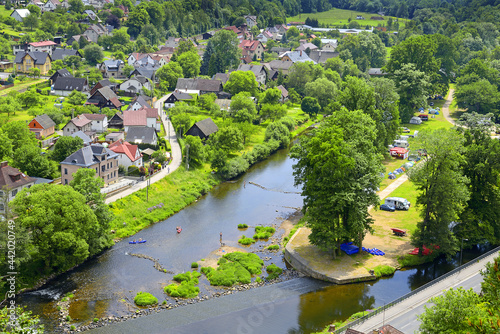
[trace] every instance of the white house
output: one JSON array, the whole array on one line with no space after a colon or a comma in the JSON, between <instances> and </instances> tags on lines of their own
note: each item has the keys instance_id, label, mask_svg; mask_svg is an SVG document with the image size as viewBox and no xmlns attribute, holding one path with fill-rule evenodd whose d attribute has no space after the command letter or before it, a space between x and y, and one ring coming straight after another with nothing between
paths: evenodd
<instances>
[{"instance_id":1,"label":"white house","mask_svg":"<svg viewBox=\"0 0 500 334\"><path fill-rule=\"evenodd\" d=\"M143 159L142 154L139 149L137 145L133 145L123 140L118 140L109 145L109 149L118 154L118 162L119 166L129 167L132 166L140 167L143 166Z\"/></svg>"},{"instance_id":2,"label":"white house","mask_svg":"<svg viewBox=\"0 0 500 334\"><path fill-rule=\"evenodd\" d=\"M54 11L57 7L58 5L61 6L61 3L57 0L48 0L44 5L42 11L46 12L47 11Z\"/></svg>"},{"instance_id":3,"label":"white house","mask_svg":"<svg viewBox=\"0 0 500 334\"><path fill-rule=\"evenodd\" d=\"M123 82L119 87L119 90L126 91L124 92L140 93L143 87L149 90L151 90L151 86L150 82L146 77L142 76L135 76Z\"/></svg>"},{"instance_id":4,"label":"white house","mask_svg":"<svg viewBox=\"0 0 500 334\"><path fill-rule=\"evenodd\" d=\"M83 116L87 119L91 121L91 130L100 133L106 132L108 127L108 120L106 115L102 114L83 114Z\"/></svg>"},{"instance_id":5,"label":"white house","mask_svg":"<svg viewBox=\"0 0 500 334\"><path fill-rule=\"evenodd\" d=\"M24 18L28 16L30 13L31 12L27 9L15 9L11 14L10 16L14 18L16 20L20 22L22 22Z\"/></svg>"}]
</instances>

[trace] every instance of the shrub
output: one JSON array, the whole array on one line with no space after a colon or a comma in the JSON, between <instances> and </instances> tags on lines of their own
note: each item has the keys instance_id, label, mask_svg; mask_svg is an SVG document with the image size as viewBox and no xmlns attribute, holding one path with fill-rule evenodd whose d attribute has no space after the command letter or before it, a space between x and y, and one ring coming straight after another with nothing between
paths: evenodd
<instances>
[{"instance_id":1,"label":"shrub","mask_svg":"<svg viewBox=\"0 0 500 334\"><path fill-rule=\"evenodd\" d=\"M268 239L275 231L276 230L272 227L256 226L255 229L255 235L254 233L253 239Z\"/></svg>"},{"instance_id":2,"label":"shrub","mask_svg":"<svg viewBox=\"0 0 500 334\"><path fill-rule=\"evenodd\" d=\"M197 262L193 262L191 265L191 268L198 268L199 266Z\"/></svg>"},{"instance_id":3,"label":"shrub","mask_svg":"<svg viewBox=\"0 0 500 334\"><path fill-rule=\"evenodd\" d=\"M158 299L151 294L150 293L142 292L138 292L134 300L135 303L140 306L154 305L158 303Z\"/></svg>"},{"instance_id":4,"label":"shrub","mask_svg":"<svg viewBox=\"0 0 500 334\"><path fill-rule=\"evenodd\" d=\"M239 263L252 274L259 274L264 263L262 259L257 255L253 253L234 252L227 254L223 257L232 262L237 262Z\"/></svg>"},{"instance_id":5,"label":"shrub","mask_svg":"<svg viewBox=\"0 0 500 334\"><path fill-rule=\"evenodd\" d=\"M206 267L201 268L201 271L205 274L212 285L217 286L231 286L236 283L251 283L251 274L259 274L263 265L263 262L257 254L249 253L233 252L235 253L226 254L219 262L219 266L216 271L212 268Z\"/></svg>"},{"instance_id":6,"label":"shrub","mask_svg":"<svg viewBox=\"0 0 500 334\"><path fill-rule=\"evenodd\" d=\"M287 116L280 119L280 122L287 127L290 132L294 130L296 125L294 119L289 116Z\"/></svg>"},{"instance_id":7,"label":"shrub","mask_svg":"<svg viewBox=\"0 0 500 334\"><path fill-rule=\"evenodd\" d=\"M220 170L220 175L225 179L232 179L243 173L247 171L249 167L249 164L247 160L242 157L238 157L228 161L226 165Z\"/></svg>"},{"instance_id":8,"label":"shrub","mask_svg":"<svg viewBox=\"0 0 500 334\"><path fill-rule=\"evenodd\" d=\"M413 255L408 254L398 257L398 263L399 263L401 267L408 267L420 265L424 263L431 262L434 260L437 255L433 255L433 254L427 256L423 256Z\"/></svg>"},{"instance_id":9,"label":"shrub","mask_svg":"<svg viewBox=\"0 0 500 334\"><path fill-rule=\"evenodd\" d=\"M279 144L279 148L283 148L287 147L290 141L290 132L286 125L284 125L281 121L277 121L269 124L265 132L265 141L276 140Z\"/></svg>"},{"instance_id":10,"label":"shrub","mask_svg":"<svg viewBox=\"0 0 500 334\"><path fill-rule=\"evenodd\" d=\"M198 277L202 276L201 275L200 273L196 272L186 272L184 273L178 274L173 277L174 280L178 282L190 281L194 281L196 285L197 283L198 285Z\"/></svg>"},{"instance_id":11,"label":"shrub","mask_svg":"<svg viewBox=\"0 0 500 334\"><path fill-rule=\"evenodd\" d=\"M195 286L198 282L198 279L194 279L187 281L182 281L181 284L177 284L173 283L169 285L164 288L165 293L173 297L188 298L194 298L199 294L200 290L199 288Z\"/></svg>"},{"instance_id":12,"label":"shrub","mask_svg":"<svg viewBox=\"0 0 500 334\"><path fill-rule=\"evenodd\" d=\"M279 249L279 245L271 245L266 248L269 250L277 250Z\"/></svg>"},{"instance_id":13,"label":"shrub","mask_svg":"<svg viewBox=\"0 0 500 334\"><path fill-rule=\"evenodd\" d=\"M76 330L76 327L73 325L71 325L70 330L72 331Z\"/></svg>"},{"instance_id":14,"label":"shrub","mask_svg":"<svg viewBox=\"0 0 500 334\"><path fill-rule=\"evenodd\" d=\"M268 274L267 279L268 280L272 280L276 278L281 274L283 270L274 264L270 264L272 265L267 266L266 270Z\"/></svg>"},{"instance_id":15,"label":"shrub","mask_svg":"<svg viewBox=\"0 0 500 334\"><path fill-rule=\"evenodd\" d=\"M248 228L248 225L246 224L238 224L238 228L240 229L244 229Z\"/></svg>"},{"instance_id":16,"label":"shrub","mask_svg":"<svg viewBox=\"0 0 500 334\"><path fill-rule=\"evenodd\" d=\"M255 242L256 241L251 238L249 238L244 235L237 241L241 244L244 245L249 245Z\"/></svg>"},{"instance_id":17,"label":"shrub","mask_svg":"<svg viewBox=\"0 0 500 334\"><path fill-rule=\"evenodd\" d=\"M72 319L68 314L65 319L66 319L67 322L70 322Z\"/></svg>"},{"instance_id":18,"label":"shrub","mask_svg":"<svg viewBox=\"0 0 500 334\"><path fill-rule=\"evenodd\" d=\"M392 275L395 271L396 270L395 268L388 265L379 265L374 268L375 276L378 277L387 276Z\"/></svg>"},{"instance_id":19,"label":"shrub","mask_svg":"<svg viewBox=\"0 0 500 334\"><path fill-rule=\"evenodd\" d=\"M97 322L100 320L98 318L94 318L93 321L93 322Z\"/></svg>"},{"instance_id":20,"label":"shrub","mask_svg":"<svg viewBox=\"0 0 500 334\"><path fill-rule=\"evenodd\" d=\"M256 277L256 282L259 283L262 281L261 277Z\"/></svg>"},{"instance_id":21,"label":"shrub","mask_svg":"<svg viewBox=\"0 0 500 334\"><path fill-rule=\"evenodd\" d=\"M201 272L207 276L209 276L211 272L215 270L216 269L214 269L211 267L202 267L200 270Z\"/></svg>"}]
</instances>

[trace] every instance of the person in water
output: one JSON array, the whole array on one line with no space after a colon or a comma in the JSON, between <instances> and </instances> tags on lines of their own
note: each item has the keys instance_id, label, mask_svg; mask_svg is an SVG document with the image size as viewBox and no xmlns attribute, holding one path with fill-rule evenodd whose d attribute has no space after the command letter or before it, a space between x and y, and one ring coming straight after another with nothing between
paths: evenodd
<instances>
[{"instance_id":1,"label":"person in water","mask_svg":"<svg viewBox=\"0 0 500 334\"><path fill-rule=\"evenodd\" d=\"M134 239L133 242L134 243L137 241Z\"/></svg>"},{"instance_id":2,"label":"person in water","mask_svg":"<svg viewBox=\"0 0 500 334\"><path fill-rule=\"evenodd\" d=\"M141 242L142 240L142 238L138 238L140 239L137 241Z\"/></svg>"}]
</instances>

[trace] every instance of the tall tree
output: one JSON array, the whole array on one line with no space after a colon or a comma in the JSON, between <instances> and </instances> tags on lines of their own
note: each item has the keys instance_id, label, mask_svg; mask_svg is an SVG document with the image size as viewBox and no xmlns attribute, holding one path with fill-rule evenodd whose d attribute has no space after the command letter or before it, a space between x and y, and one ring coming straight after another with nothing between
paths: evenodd
<instances>
[{"instance_id":1,"label":"tall tree","mask_svg":"<svg viewBox=\"0 0 500 334\"><path fill-rule=\"evenodd\" d=\"M230 75L228 80L224 86L225 91L235 95L241 92L248 92L252 96L256 96L258 92L258 83L256 80L255 74L251 71L233 71Z\"/></svg>"},{"instance_id":2,"label":"tall tree","mask_svg":"<svg viewBox=\"0 0 500 334\"><path fill-rule=\"evenodd\" d=\"M194 51L189 51L187 52L183 52L178 58L178 62L182 69L183 74L185 78L193 78L197 77L200 72L201 61L199 55Z\"/></svg>"},{"instance_id":3,"label":"tall tree","mask_svg":"<svg viewBox=\"0 0 500 334\"><path fill-rule=\"evenodd\" d=\"M409 180L415 184L419 192L416 203L421 209L420 215L422 219L417 225L417 230L412 236L412 243L419 248L421 254L424 244L428 247L439 246L439 252L448 255L456 254L457 246L456 238L449 228L450 224L455 221L469 198L469 192L467 188L468 178L463 175L460 167L464 161L464 149L463 145L464 139L456 130L437 129L431 132L424 132L418 135L418 145L427 151L427 157L418 167L409 171Z\"/></svg>"},{"instance_id":4,"label":"tall tree","mask_svg":"<svg viewBox=\"0 0 500 334\"><path fill-rule=\"evenodd\" d=\"M47 157L46 155L42 155L41 149L36 145L23 145L15 150L13 155L14 161L13 166L19 169L25 173L30 176L36 177L49 178L49 179L53 178L56 172L56 168Z\"/></svg>"},{"instance_id":5,"label":"tall tree","mask_svg":"<svg viewBox=\"0 0 500 334\"><path fill-rule=\"evenodd\" d=\"M214 36L208 41L207 48L208 54L204 54L202 70L202 74L207 74L210 76L216 73L224 73L229 69L236 68L240 61L241 55L241 51L238 47L239 43L236 33L228 30L220 30L214 34ZM210 72L210 60L213 59L214 65Z\"/></svg>"},{"instance_id":6,"label":"tall tree","mask_svg":"<svg viewBox=\"0 0 500 334\"><path fill-rule=\"evenodd\" d=\"M400 99L399 109L401 121L403 123L408 123L413 115L416 108L426 106L426 99L428 95L428 90L430 86L428 75L421 71L417 70L414 64L404 64L401 69L394 71L394 79Z\"/></svg>"},{"instance_id":7,"label":"tall tree","mask_svg":"<svg viewBox=\"0 0 500 334\"><path fill-rule=\"evenodd\" d=\"M239 123L246 122L251 122L254 120L257 113L255 103L251 98L249 93L245 92L242 92L235 95L231 100L230 109L233 117L235 121Z\"/></svg>"},{"instance_id":8,"label":"tall tree","mask_svg":"<svg viewBox=\"0 0 500 334\"><path fill-rule=\"evenodd\" d=\"M60 137L54 146L54 149L51 154L51 159L59 163L65 159L70 155L78 150L83 147L83 140L78 137L64 136Z\"/></svg>"},{"instance_id":9,"label":"tall tree","mask_svg":"<svg viewBox=\"0 0 500 334\"><path fill-rule=\"evenodd\" d=\"M381 121L384 125L385 129L385 141L381 144L385 147L392 143L399 131L400 119L399 108L398 104L399 98L394 81L386 78L373 78L370 83L374 86L375 94L375 108L379 110L383 111Z\"/></svg>"},{"instance_id":10,"label":"tall tree","mask_svg":"<svg viewBox=\"0 0 500 334\"><path fill-rule=\"evenodd\" d=\"M330 102L336 98L338 92L337 87L334 83L325 78L319 78L312 82L306 83L304 91L306 95L312 97L316 98L318 102L323 110Z\"/></svg>"},{"instance_id":11,"label":"tall tree","mask_svg":"<svg viewBox=\"0 0 500 334\"><path fill-rule=\"evenodd\" d=\"M178 79L183 77L183 71L181 66L176 62L172 61L164 65L156 72L156 76L160 82L160 88L164 90L171 90L175 89Z\"/></svg>"},{"instance_id":12,"label":"tall tree","mask_svg":"<svg viewBox=\"0 0 500 334\"><path fill-rule=\"evenodd\" d=\"M85 46L83 50L84 55L85 59L88 63L92 65L96 65L98 63L104 58L104 54L100 46L96 44L90 44L86 46Z\"/></svg>"}]
</instances>

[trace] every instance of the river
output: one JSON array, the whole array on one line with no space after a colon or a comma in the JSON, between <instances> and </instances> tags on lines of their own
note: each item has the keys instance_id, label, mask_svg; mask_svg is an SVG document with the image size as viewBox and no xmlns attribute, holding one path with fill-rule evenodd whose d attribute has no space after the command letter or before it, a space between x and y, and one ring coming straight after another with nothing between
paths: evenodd
<instances>
[{"instance_id":1,"label":"river","mask_svg":"<svg viewBox=\"0 0 500 334\"><path fill-rule=\"evenodd\" d=\"M135 235L116 244L109 250L72 271L62 275L37 291L26 293L18 297L18 303L25 305L36 314L40 315L49 332L55 332L58 311L56 303L65 293L76 291L70 309L70 315L77 324L90 322L94 317L130 315L128 304L138 291L147 291L158 297L160 303L165 297L163 288L173 276L153 269L152 261L128 255L134 253L147 255L159 260L160 264L168 270L177 273L190 270L191 263L202 259L219 248L219 232L223 233L223 241L226 245L238 247L237 239L243 234L237 228L238 224L245 223L251 226L277 224L284 218L291 216L302 203L302 199L293 183L292 167L293 161L288 156L288 150L281 150L265 161L255 165L242 177L236 181L221 184L194 203L165 221L154 224ZM439 260L434 263L408 270L398 271L391 277L372 282L337 286L310 279L295 279L281 284L294 284L298 287L274 306L275 316L267 318L260 333L308 333L321 330L332 321L344 320L353 313L381 306L456 267L456 261ZM222 333L228 330L228 323L237 326L233 321L236 314L222 312L206 319L198 319L176 325L179 333ZM233 312L249 312L242 306L243 301L224 297L199 303L207 308L228 307ZM282 254L278 253L265 263L273 262L285 268ZM209 288L205 279L200 277L201 294L207 294L215 288ZM464 262L482 253L484 249L477 249L464 254ZM128 241L139 238L146 239L148 243L132 246ZM267 243L257 242L249 250L258 250ZM176 308L176 312L187 312L191 306ZM265 186L267 190L251 185L249 181ZM184 229L180 235L176 233L175 226L180 226ZM257 288L252 294L258 294L261 288ZM145 332L155 332L145 328ZM261 290L264 296L266 290Z\"/></svg>"}]
</instances>

